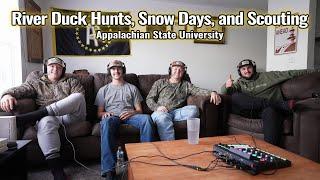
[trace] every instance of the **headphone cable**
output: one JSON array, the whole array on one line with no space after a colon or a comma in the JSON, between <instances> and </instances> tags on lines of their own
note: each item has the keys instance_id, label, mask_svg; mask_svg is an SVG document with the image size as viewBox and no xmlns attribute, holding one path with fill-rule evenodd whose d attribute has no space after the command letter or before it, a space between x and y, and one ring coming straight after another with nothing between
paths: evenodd
<instances>
[{"instance_id":1,"label":"headphone cable","mask_svg":"<svg viewBox=\"0 0 320 180\"><path fill-rule=\"evenodd\" d=\"M64 131L64 135L68 143L71 145L73 153L73 158L76 163L84 168L89 171L91 171L98 174L100 177L100 172L94 169L92 169L86 166L79 161L77 160L76 155L75 148L72 142L68 139L66 131L66 128L62 121L60 123L62 126Z\"/></svg>"}]
</instances>

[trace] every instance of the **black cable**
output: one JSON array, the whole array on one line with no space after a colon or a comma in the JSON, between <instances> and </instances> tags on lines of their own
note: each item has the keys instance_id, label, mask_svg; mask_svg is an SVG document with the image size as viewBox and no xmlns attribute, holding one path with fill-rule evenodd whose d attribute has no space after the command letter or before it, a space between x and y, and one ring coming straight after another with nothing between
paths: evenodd
<instances>
[{"instance_id":1,"label":"black cable","mask_svg":"<svg viewBox=\"0 0 320 180\"><path fill-rule=\"evenodd\" d=\"M258 146L257 146L255 138L254 138L252 134L251 136L254 146L254 148L258 148Z\"/></svg>"},{"instance_id":2,"label":"black cable","mask_svg":"<svg viewBox=\"0 0 320 180\"><path fill-rule=\"evenodd\" d=\"M137 163L141 163L150 165L161 166L166 166L164 167L170 166L168 167L173 166L180 166L177 164L164 164L152 163L143 161L135 160L134 161L130 161L130 163L133 162Z\"/></svg>"},{"instance_id":3,"label":"black cable","mask_svg":"<svg viewBox=\"0 0 320 180\"><path fill-rule=\"evenodd\" d=\"M274 175L277 171L279 169L274 169L273 172L269 173L263 173L263 172L260 174L267 175Z\"/></svg>"},{"instance_id":4,"label":"black cable","mask_svg":"<svg viewBox=\"0 0 320 180\"><path fill-rule=\"evenodd\" d=\"M208 171L212 170L217 167L225 167L221 165L218 166L218 162L223 162L216 158L213 160L205 167L196 166L196 165L185 164L175 161L178 160L183 159L188 157L200 154L209 152L211 153L214 151L203 151L195 153L176 158L169 157L164 154L159 148L159 147L152 143L161 155L145 156L139 156L132 158L128 161L128 163L135 162L147 164L151 165L162 166L180 166L192 169L199 171ZM156 157L162 157L174 163L175 164L167 164L149 163L149 162L134 160L138 158L143 158L141 157L147 157L151 158ZM215 162L216 162L215 166L212 168L209 167Z\"/></svg>"},{"instance_id":5,"label":"black cable","mask_svg":"<svg viewBox=\"0 0 320 180\"><path fill-rule=\"evenodd\" d=\"M204 151L202 152L190 154L186 156L177 158L171 158L164 155L160 155L150 156L150 158L155 157L161 157L171 161L172 162L176 164L167 164L149 163L148 162L133 160L135 159L144 157L148 157L146 156L140 156L133 158L129 160L129 164L131 162L136 162L148 164L152 165L163 166L181 166L193 169L199 171L207 171L208 168L207 167L205 168L199 166L187 164L180 163L175 160L177 160L181 159L195 155L200 154L206 152L213 152L211 151Z\"/></svg>"},{"instance_id":6,"label":"black cable","mask_svg":"<svg viewBox=\"0 0 320 180\"><path fill-rule=\"evenodd\" d=\"M165 154L153 143L152 143L156 148L159 152L160 154L166 157L171 160L177 160L186 158L192 156L204 153L210 152L210 153L214 151L203 151L195 153L194 153L187 155L177 158L171 158L169 157Z\"/></svg>"},{"instance_id":7,"label":"black cable","mask_svg":"<svg viewBox=\"0 0 320 180\"><path fill-rule=\"evenodd\" d=\"M233 135L234 140L236 143L237 144L241 144L237 139L235 135Z\"/></svg>"},{"instance_id":8,"label":"black cable","mask_svg":"<svg viewBox=\"0 0 320 180\"><path fill-rule=\"evenodd\" d=\"M189 168L199 171L210 171L216 169L216 167L231 168L233 168L233 166L218 165L219 162L223 162L216 159L212 161L211 161L209 165L205 168L199 167L199 166L184 164L176 162L178 164L163 164L153 163L142 161L136 160L130 161L130 163L132 162L145 164L159 166L171 167L176 166L180 166ZM216 162L215 166L211 168L210 167L213 162Z\"/></svg>"},{"instance_id":9,"label":"black cable","mask_svg":"<svg viewBox=\"0 0 320 180\"><path fill-rule=\"evenodd\" d=\"M193 165L189 165L180 163L175 160L177 160L185 158L196 155L208 152L212 153L214 151L204 151L196 153L191 154L178 158L171 158L166 155L153 143L152 143L160 153L161 154L168 159L174 162L175 163L188 168L194 169L198 171L207 171L209 166L211 165L211 163L205 168L199 166Z\"/></svg>"}]
</instances>

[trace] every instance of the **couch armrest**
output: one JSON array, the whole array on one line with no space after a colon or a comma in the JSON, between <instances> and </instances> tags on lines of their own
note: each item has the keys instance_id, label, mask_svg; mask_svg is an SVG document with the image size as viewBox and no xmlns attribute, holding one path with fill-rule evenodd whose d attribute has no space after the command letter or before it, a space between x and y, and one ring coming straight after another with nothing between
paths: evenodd
<instances>
[{"instance_id":1,"label":"couch armrest","mask_svg":"<svg viewBox=\"0 0 320 180\"><path fill-rule=\"evenodd\" d=\"M12 116L12 113L3 111L4 110L0 109L0 116Z\"/></svg>"},{"instance_id":2,"label":"couch armrest","mask_svg":"<svg viewBox=\"0 0 320 180\"><path fill-rule=\"evenodd\" d=\"M219 117L220 119L219 113L220 109L220 105L216 105L212 103L210 103L210 97L208 96L189 96L187 100L187 104L190 105L196 105L200 110L200 115L201 123L200 121L201 130L200 135L203 137L215 136L220 134L219 125Z\"/></svg>"},{"instance_id":3,"label":"couch armrest","mask_svg":"<svg viewBox=\"0 0 320 180\"><path fill-rule=\"evenodd\" d=\"M309 98L307 99L301 100L296 102L296 105L294 110L296 111L313 110L320 110L320 98Z\"/></svg>"},{"instance_id":4,"label":"couch armrest","mask_svg":"<svg viewBox=\"0 0 320 180\"><path fill-rule=\"evenodd\" d=\"M37 109L37 104L36 106L35 100L34 100L30 98L24 98L26 99L21 99L17 100L17 104L14 108L13 112L7 112L3 111L0 107L0 116L10 116L15 115L22 114L33 111Z\"/></svg>"},{"instance_id":5,"label":"couch armrest","mask_svg":"<svg viewBox=\"0 0 320 180\"><path fill-rule=\"evenodd\" d=\"M205 107L206 101L209 101L209 96L189 96L187 99L187 104L190 105L195 105L200 108L200 111L204 111Z\"/></svg>"},{"instance_id":6,"label":"couch armrest","mask_svg":"<svg viewBox=\"0 0 320 180\"><path fill-rule=\"evenodd\" d=\"M319 151L320 143L320 120L319 122L320 116L320 99L312 98L307 99L303 100L297 102L294 112L294 120L295 128L294 135L298 137L299 146L298 147L299 154L310 159L315 161L320 162L320 156L319 158L320 150Z\"/></svg>"},{"instance_id":7,"label":"couch armrest","mask_svg":"<svg viewBox=\"0 0 320 180\"><path fill-rule=\"evenodd\" d=\"M194 105L198 107L200 111L200 137L204 137L207 136L207 128L209 125L207 123L206 116L204 111L205 107L205 103L209 98L210 97L202 96L189 96L187 99L187 105Z\"/></svg>"},{"instance_id":8,"label":"couch armrest","mask_svg":"<svg viewBox=\"0 0 320 180\"><path fill-rule=\"evenodd\" d=\"M30 98L24 98L26 99L21 99L17 100L18 102L13 111L14 116L15 115L20 114L22 114L33 111L37 109L37 104L36 106L35 100L34 100Z\"/></svg>"},{"instance_id":9,"label":"couch armrest","mask_svg":"<svg viewBox=\"0 0 320 180\"><path fill-rule=\"evenodd\" d=\"M0 109L0 116L11 116L15 115L22 114L33 111L37 109L37 106L34 100L30 98L27 98L23 99L16 100L18 101L17 104L14 109L13 112L5 112ZM17 139L21 139L23 135L25 128L18 128L17 135Z\"/></svg>"}]
</instances>

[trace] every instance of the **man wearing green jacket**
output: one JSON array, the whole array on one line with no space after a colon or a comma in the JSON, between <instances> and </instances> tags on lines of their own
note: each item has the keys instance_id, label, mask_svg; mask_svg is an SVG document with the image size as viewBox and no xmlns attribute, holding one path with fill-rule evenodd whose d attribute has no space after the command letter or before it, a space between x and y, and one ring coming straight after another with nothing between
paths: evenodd
<instances>
[{"instance_id":1,"label":"man wearing green jacket","mask_svg":"<svg viewBox=\"0 0 320 180\"><path fill-rule=\"evenodd\" d=\"M260 72L256 72L256 65L254 61L247 59L240 61L237 67L240 78L235 82L232 80L231 75L221 89L221 93L224 94L232 95L232 113L238 114L250 118L263 118L263 124L264 140L272 144L278 145L281 137L282 115L287 114L291 112L295 104L294 100L285 101L281 91L281 83L294 77L315 72L315 70L298 70L282 71Z\"/></svg>"},{"instance_id":2,"label":"man wearing green jacket","mask_svg":"<svg viewBox=\"0 0 320 180\"><path fill-rule=\"evenodd\" d=\"M149 108L154 111L151 116L155 124L156 124L160 140L165 141L174 140L175 136L173 124L174 121L182 121L199 116L199 112L198 108L194 105L186 105L187 100L188 96L193 95L210 96L210 102L211 102L217 105L221 103L221 99L217 92L204 89L197 87L188 81L187 66L181 61L173 61L169 67L169 77L157 80L153 85L146 99L146 102Z\"/></svg>"}]
</instances>

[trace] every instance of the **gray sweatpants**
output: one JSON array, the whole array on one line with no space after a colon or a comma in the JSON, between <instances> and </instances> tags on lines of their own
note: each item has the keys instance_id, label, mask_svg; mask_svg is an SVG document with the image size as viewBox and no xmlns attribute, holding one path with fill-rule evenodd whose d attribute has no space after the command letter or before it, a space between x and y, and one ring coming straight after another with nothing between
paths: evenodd
<instances>
[{"instance_id":1,"label":"gray sweatpants","mask_svg":"<svg viewBox=\"0 0 320 180\"><path fill-rule=\"evenodd\" d=\"M44 117L38 122L36 126L37 130L37 136L39 145L46 159L50 159L55 158L60 156L60 147L61 145L58 130L61 124L59 123L68 124L74 123L80 121L84 121L86 118L86 105L84 96L80 93L73 93L67 97L48 106L46 108L48 112L49 116Z\"/></svg>"}]
</instances>

